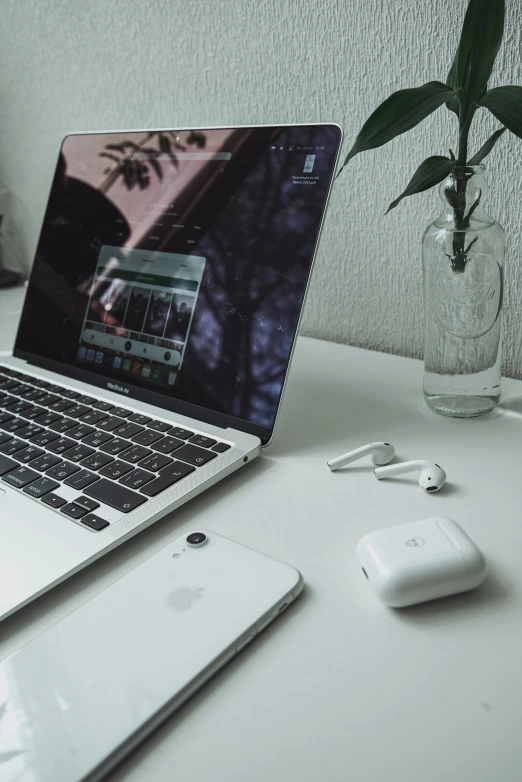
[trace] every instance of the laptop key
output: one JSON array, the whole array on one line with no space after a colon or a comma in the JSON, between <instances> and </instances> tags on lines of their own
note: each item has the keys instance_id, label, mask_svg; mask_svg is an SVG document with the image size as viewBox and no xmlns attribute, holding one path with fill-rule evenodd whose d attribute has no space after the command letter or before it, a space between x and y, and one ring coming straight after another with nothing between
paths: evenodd
<instances>
[{"instance_id":1,"label":"laptop key","mask_svg":"<svg viewBox=\"0 0 522 782\"><path fill-rule=\"evenodd\" d=\"M145 425L149 423L152 419L148 416L141 414L137 413L133 413L132 415L128 417L128 420L134 423L141 425Z\"/></svg>"},{"instance_id":2,"label":"laptop key","mask_svg":"<svg viewBox=\"0 0 522 782\"><path fill-rule=\"evenodd\" d=\"M49 426L56 421L61 420L62 416L56 413L43 411L42 415L38 416L33 419L36 424L44 426Z\"/></svg>"},{"instance_id":3,"label":"laptop key","mask_svg":"<svg viewBox=\"0 0 522 782\"><path fill-rule=\"evenodd\" d=\"M44 396L39 399L39 404L45 407L48 407L56 402L60 401L60 397L54 394L50 393L46 393Z\"/></svg>"},{"instance_id":4,"label":"laptop key","mask_svg":"<svg viewBox=\"0 0 522 782\"><path fill-rule=\"evenodd\" d=\"M67 436L75 439L76 440L82 440L88 436L96 432L96 428L81 424L72 429L68 430Z\"/></svg>"},{"instance_id":5,"label":"laptop key","mask_svg":"<svg viewBox=\"0 0 522 782\"><path fill-rule=\"evenodd\" d=\"M155 496L176 483L189 474L195 471L195 467L176 461L173 464L161 470L158 476L152 481L146 484L140 491L148 496Z\"/></svg>"},{"instance_id":6,"label":"laptop key","mask_svg":"<svg viewBox=\"0 0 522 782\"><path fill-rule=\"evenodd\" d=\"M40 477L40 478L24 488L23 491L32 496L39 498L51 491L52 491L60 486L60 484L46 477Z\"/></svg>"},{"instance_id":7,"label":"laptop key","mask_svg":"<svg viewBox=\"0 0 522 782\"><path fill-rule=\"evenodd\" d=\"M14 439L13 438L12 436L6 433L0 432L0 445L1 445L10 441Z\"/></svg>"},{"instance_id":8,"label":"laptop key","mask_svg":"<svg viewBox=\"0 0 522 782\"><path fill-rule=\"evenodd\" d=\"M62 397L73 400L77 399L80 395L78 392L71 390L67 389L63 389L61 392Z\"/></svg>"},{"instance_id":9,"label":"laptop key","mask_svg":"<svg viewBox=\"0 0 522 782\"><path fill-rule=\"evenodd\" d=\"M133 464L139 461L153 453L148 449L140 445L136 445L123 452L120 454L120 458Z\"/></svg>"},{"instance_id":10,"label":"laptop key","mask_svg":"<svg viewBox=\"0 0 522 782\"><path fill-rule=\"evenodd\" d=\"M170 453L184 444L182 440L177 439L169 435L163 437L158 441L151 445L151 448L156 451L166 454Z\"/></svg>"},{"instance_id":11,"label":"laptop key","mask_svg":"<svg viewBox=\"0 0 522 782\"><path fill-rule=\"evenodd\" d=\"M100 531L109 526L109 522L94 514L89 513L81 519L82 524L84 524L92 529L96 531Z\"/></svg>"},{"instance_id":12,"label":"laptop key","mask_svg":"<svg viewBox=\"0 0 522 782\"><path fill-rule=\"evenodd\" d=\"M136 469L119 480L119 482L126 486L133 489L137 489L154 479L156 476L152 473L142 469Z\"/></svg>"},{"instance_id":13,"label":"laptop key","mask_svg":"<svg viewBox=\"0 0 522 782\"><path fill-rule=\"evenodd\" d=\"M7 455L15 454L19 450L27 446L26 442L15 438L10 440L10 441L0 445L0 452Z\"/></svg>"},{"instance_id":14,"label":"laptop key","mask_svg":"<svg viewBox=\"0 0 522 782\"><path fill-rule=\"evenodd\" d=\"M98 428L104 431L112 431L117 427L123 425L123 420L119 417L110 415L102 421L97 424Z\"/></svg>"},{"instance_id":15,"label":"laptop key","mask_svg":"<svg viewBox=\"0 0 522 782\"><path fill-rule=\"evenodd\" d=\"M110 410L114 407L114 405L110 403L105 401L98 400L92 403L92 407L96 409L101 411L106 412Z\"/></svg>"},{"instance_id":16,"label":"laptop key","mask_svg":"<svg viewBox=\"0 0 522 782\"><path fill-rule=\"evenodd\" d=\"M194 435L194 432L178 427L174 427L169 433L170 435L178 438L184 440L186 440Z\"/></svg>"},{"instance_id":17,"label":"laptop key","mask_svg":"<svg viewBox=\"0 0 522 782\"><path fill-rule=\"evenodd\" d=\"M111 440L114 439L113 436L107 433L94 430L94 431L83 439L82 442L86 444L91 446L98 447Z\"/></svg>"},{"instance_id":18,"label":"laptop key","mask_svg":"<svg viewBox=\"0 0 522 782\"><path fill-rule=\"evenodd\" d=\"M33 459L44 454L43 450L34 446L27 446L27 447L18 451L16 455L17 460L23 463L27 463Z\"/></svg>"},{"instance_id":19,"label":"laptop key","mask_svg":"<svg viewBox=\"0 0 522 782\"><path fill-rule=\"evenodd\" d=\"M113 438L111 441L104 444L100 447L100 450L107 453L112 455L116 455L129 447L129 441L117 438Z\"/></svg>"},{"instance_id":20,"label":"laptop key","mask_svg":"<svg viewBox=\"0 0 522 782\"><path fill-rule=\"evenodd\" d=\"M82 404L78 404L78 400L75 400L75 405L67 410L67 415L72 418L78 419L82 416L89 412L90 408Z\"/></svg>"},{"instance_id":21,"label":"laptop key","mask_svg":"<svg viewBox=\"0 0 522 782\"><path fill-rule=\"evenodd\" d=\"M61 459L59 457L49 453L44 453L40 456L31 461L31 468L35 469L41 472L45 472L50 469L56 465L61 463Z\"/></svg>"},{"instance_id":22,"label":"laptop key","mask_svg":"<svg viewBox=\"0 0 522 782\"><path fill-rule=\"evenodd\" d=\"M27 408L31 407L30 403L22 400L15 400L7 406L5 404L4 407L8 412L12 414L17 415L21 414Z\"/></svg>"},{"instance_id":23,"label":"laptop key","mask_svg":"<svg viewBox=\"0 0 522 782\"><path fill-rule=\"evenodd\" d=\"M25 410L21 414L23 418L28 420L32 420L46 412L44 409L34 405Z\"/></svg>"},{"instance_id":24,"label":"laptop key","mask_svg":"<svg viewBox=\"0 0 522 782\"><path fill-rule=\"evenodd\" d=\"M46 471L46 475L52 478L59 480L63 480L68 478L81 469L77 466L68 462L60 462L59 464L54 466L50 469Z\"/></svg>"},{"instance_id":25,"label":"laptop key","mask_svg":"<svg viewBox=\"0 0 522 782\"><path fill-rule=\"evenodd\" d=\"M114 461L114 458L106 454L99 452L94 452L94 453L86 458L81 462L82 467L84 467L90 470L98 470L104 467L108 464Z\"/></svg>"},{"instance_id":26,"label":"laptop key","mask_svg":"<svg viewBox=\"0 0 522 782\"><path fill-rule=\"evenodd\" d=\"M26 389L26 386L23 384L18 382L14 382L16 383L10 387L9 392L14 395L18 395L18 394Z\"/></svg>"},{"instance_id":27,"label":"laptop key","mask_svg":"<svg viewBox=\"0 0 522 782\"><path fill-rule=\"evenodd\" d=\"M113 434L120 437L130 438L144 430L143 427L138 425L134 423L124 423L123 425L113 430Z\"/></svg>"},{"instance_id":28,"label":"laptop key","mask_svg":"<svg viewBox=\"0 0 522 782\"><path fill-rule=\"evenodd\" d=\"M167 423L163 421L157 420L154 419L147 424L147 427L163 433L169 431L172 427L172 425Z\"/></svg>"},{"instance_id":29,"label":"laptop key","mask_svg":"<svg viewBox=\"0 0 522 782\"><path fill-rule=\"evenodd\" d=\"M26 422L19 418L15 418L0 426L5 431L9 432L13 432L18 429L23 428L26 424Z\"/></svg>"},{"instance_id":30,"label":"laptop key","mask_svg":"<svg viewBox=\"0 0 522 782\"><path fill-rule=\"evenodd\" d=\"M35 401L43 396L44 396L45 392L40 389L35 389L30 387L22 393L20 395L22 398L29 402Z\"/></svg>"},{"instance_id":31,"label":"laptop key","mask_svg":"<svg viewBox=\"0 0 522 782\"><path fill-rule=\"evenodd\" d=\"M213 459L217 457L217 452L209 451L190 444L184 444L183 447L176 451L176 457L196 466L201 466Z\"/></svg>"},{"instance_id":32,"label":"laptop key","mask_svg":"<svg viewBox=\"0 0 522 782\"><path fill-rule=\"evenodd\" d=\"M212 450L218 453L222 453L230 449L231 447L232 446L226 443L219 442L214 446L213 445Z\"/></svg>"},{"instance_id":33,"label":"laptop key","mask_svg":"<svg viewBox=\"0 0 522 782\"><path fill-rule=\"evenodd\" d=\"M60 508L60 512L74 519L79 519L87 513L86 509L80 506L73 503L68 503Z\"/></svg>"},{"instance_id":34,"label":"laptop key","mask_svg":"<svg viewBox=\"0 0 522 782\"><path fill-rule=\"evenodd\" d=\"M96 400L93 398L87 395L81 395L77 398L76 402L85 405L92 405Z\"/></svg>"},{"instance_id":35,"label":"laptop key","mask_svg":"<svg viewBox=\"0 0 522 782\"><path fill-rule=\"evenodd\" d=\"M67 503L67 501L63 498L53 493L49 493L41 498L42 502L54 508L58 508Z\"/></svg>"},{"instance_id":36,"label":"laptop key","mask_svg":"<svg viewBox=\"0 0 522 782\"><path fill-rule=\"evenodd\" d=\"M150 471L157 472L164 467L168 465L173 463L173 460L164 455L160 454L153 454L143 460L139 463L139 467Z\"/></svg>"},{"instance_id":37,"label":"laptop key","mask_svg":"<svg viewBox=\"0 0 522 782\"><path fill-rule=\"evenodd\" d=\"M26 422L26 426L20 429L18 436L26 439L30 439L35 436L44 432L45 431L42 427L35 424L30 424Z\"/></svg>"},{"instance_id":38,"label":"laptop key","mask_svg":"<svg viewBox=\"0 0 522 782\"><path fill-rule=\"evenodd\" d=\"M158 440L162 437L161 433L147 429L133 437L132 441L140 445L147 446Z\"/></svg>"},{"instance_id":39,"label":"laptop key","mask_svg":"<svg viewBox=\"0 0 522 782\"><path fill-rule=\"evenodd\" d=\"M106 479L102 479L86 489L85 493L99 501L125 513L130 512L142 504L147 501L147 497L142 496L119 484Z\"/></svg>"},{"instance_id":40,"label":"laptop key","mask_svg":"<svg viewBox=\"0 0 522 782\"><path fill-rule=\"evenodd\" d=\"M214 439L210 438L203 435L194 435L189 442L195 445L204 447L209 448L218 442Z\"/></svg>"},{"instance_id":41,"label":"laptop key","mask_svg":"<svg viewBox=\"0 0 522 782\"><path fill-rule=\"evenodd\" d=\"M52 442L47 446L49 450L55 453L61 454L70 448L75 445L74 440L64 437L62 437L57 440Z\"/></svg>"},{"instance_id":42,"label":"laptop key","mask_svg":"<svg viewBox=\"0 0 522 782\"><path fill-rule=\"evenodd\" d=\"M10 459L3 455L0 455L0 476L5 474L18 467L20 465L12 459Z\"/></svg>"},{"instance_id":43,"label":"laptop key","mask_svg":"<svg viewBox=\"0 0 522 782\"><path fill-rule=\"evenodd\" d=\"M27 467L22 466L18 466L18 468L8 473L3 475L2 480L7 483L20 489L40 477L39 473Z\"/></svg>"},{"instance_id":44,"label":"laptop key","mask_svg":"<svg viewBox=\"0 0 522 782\"><path fill-rule=\"evenodd\" d=\"M117 460L111 463L100 470L100 474L108 478L115 480L119 478L129 472L133 469L129 463Z\"/></svg>"},{"instance_id":45,"label":"laptop key","mask_svg":"<svg viewBox=\"0 0 522 782\"><path fill-rule=\"evenodd\" d=\"M125 408L120 407L116 407L112 409L111 414L115 416L118 416L122 418L125 418L133 414L133 411Z\"/></svg>"},{"instance_id":46,"label":"laptop key","mask_svg":"<svg viewBox=\"0 0 522 782\"><path fill-rule=\"evenodd\" d=\"M94 449L91 448L83 444L78 444L68 450L63 454L65 458L70 460L73 462L79 462L94 453Z\"/></svg>"},{"instance_id":47,"label":"laptop key","mask_svg":"<svg viewBox=\"0 0 522 782\"><path fill-rule=\"evenodd\" d=\"M73 428L77 425L77 421L69 418L65 418L60 421L56 422L50 426L50 429L59 433L64 433Z\"/></svg>"},{"instance_id":48,"label":"laptop key","mask_svg":"<svg viewBox=\"0 0 522 782\"><path fill-rule=\"evenodd\" d=\"M41 446L46 446L50 443L56 440L60 439L59 435L49 430L44 430L42 433L32 438L32 443Z\"/></svg>"},{"instance_id":49,"label":"laptop key","mask_svg":"<svg viewBox=\"0 0 522 782\"><path fill-rule=\"evenodd\" d=\"M1 426L14 419L14 416L11 415L7 413L0 413L0 426Z\"/></svg>"},{"instance_id":50,"label":"laptop key","mask_svg":"<svg viewBox=\"0 0 522 782\"><path fill-rule=\"evenodd\" d=\"M100 504L96 501L88 497L82 495L72 501L74 504L79 505L84 508L88 511L93 511L100 507Z\"/></svg>"},{"instance_id":51,"label":"laptop key","mask_svg":"<svg viewBox=\"0 0 522 782\"><path fill-rule=\"evenodd\" d=\"M64 484L78 490L84 490L86 487L99 480L99 476L87 470L81 470L65 480Z\"/></svg>"},{"instance_id":52,"label":"laptop key","mask_svg":"<svg viewBox=\"0 0 522 782\"><path fill-rule=\"evenodd\" d=\"M100 412L91 410L86 414L81 417L82 422L90 425L97 424L101 421L108 417L105 413Z\"/></svg>"},{"instance_id":53,"label":"laptop key","mask_svg":"<svg viewBox=\"0 0 522 782\"><path fill-rule=\"evenodd\" d=\"M50 405L50 409L56 412L64 412L71 408L75 405L74 401L66 399L60 399L59 401Z\"/></svg>"}]
</instances>

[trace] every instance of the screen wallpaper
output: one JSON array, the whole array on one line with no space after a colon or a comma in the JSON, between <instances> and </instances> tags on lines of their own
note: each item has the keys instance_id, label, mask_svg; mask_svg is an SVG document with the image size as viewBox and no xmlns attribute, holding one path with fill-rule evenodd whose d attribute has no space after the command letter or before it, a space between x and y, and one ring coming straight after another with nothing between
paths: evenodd
<instances>
[{"instance_id":1,"label":"screen wallpaper","mask_svg":"<svg viewBox=\"0 0 522 782\"><path fill-rule=\"evenodd\" d=\"M94 134L68 136L63 143L41 233L15 349L106 377L106 386L133 385L268 428L273 425L339 145L341 131L335 125Z\"/></svg>"}]
</instances>

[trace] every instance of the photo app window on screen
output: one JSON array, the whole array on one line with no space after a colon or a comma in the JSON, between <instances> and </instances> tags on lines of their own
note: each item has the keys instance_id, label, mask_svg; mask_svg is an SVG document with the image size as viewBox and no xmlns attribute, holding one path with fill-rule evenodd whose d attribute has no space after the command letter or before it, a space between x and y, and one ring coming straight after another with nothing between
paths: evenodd
<instances>
[{"instance_id":1,"label":"photo app window on screen","mask_svg":"<svg viewBox=\"0 0 522 782\"><path fill-rule=\"evenodd\" d=\"M15 350L98 375L117 383L153 390L172 398L269 429L273 424L297 326L340 141L340 128L330 125L86 134L68 136L63 142L35 258Z\"/></svg>"}]
</instances>

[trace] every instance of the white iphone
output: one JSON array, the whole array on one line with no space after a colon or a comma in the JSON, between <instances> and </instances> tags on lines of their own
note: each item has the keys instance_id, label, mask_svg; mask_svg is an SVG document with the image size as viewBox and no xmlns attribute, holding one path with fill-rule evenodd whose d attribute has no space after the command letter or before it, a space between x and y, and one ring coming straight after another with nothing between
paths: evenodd
<instances>
[{"instance_id":1,"label":"white iphone","mask_svg":"<svg viewBox=\"0 0 522 782\"><path fill-rule=\"evenodd\" d=\"M212 532L200 531L181 537L19 650L0 665L0 782L74 782L99 780L204 683L298 597L304 585L298 570Z\"/></svg>"}]
</instances>

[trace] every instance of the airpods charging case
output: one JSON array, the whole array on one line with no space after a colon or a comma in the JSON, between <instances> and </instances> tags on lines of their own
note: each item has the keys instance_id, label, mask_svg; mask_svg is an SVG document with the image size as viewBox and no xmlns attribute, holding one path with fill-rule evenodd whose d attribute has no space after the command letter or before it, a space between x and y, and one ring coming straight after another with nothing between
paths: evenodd
<instances>
[{"instance_id":1,"label":"airpods charging case","mask_svg":"<svg viewBox=\"0 0 522 782\"><path fill-rule=\"evenodd\" d=\"M377 596L387 605L393 607L403 607L474 589L484 581L487 573L485 558L480 550L459 524L449 518L431 517L410 523L371 532L364 536L357 545L356 555L363 572Z\"/></svg>"}]
</instances>

